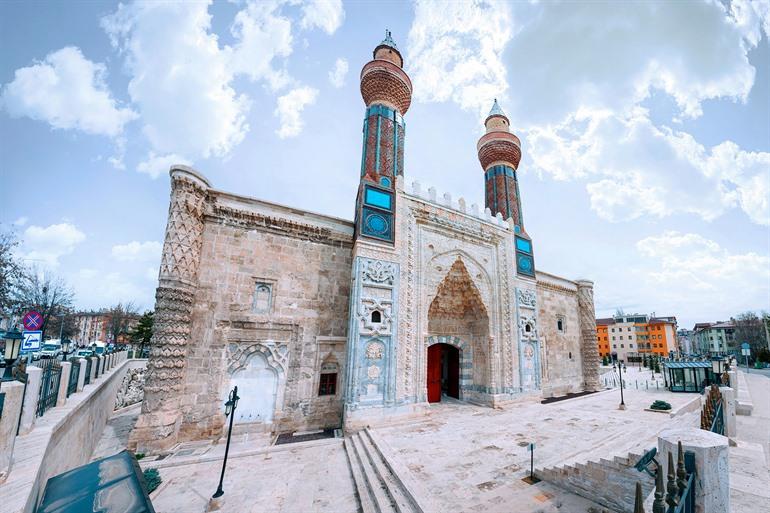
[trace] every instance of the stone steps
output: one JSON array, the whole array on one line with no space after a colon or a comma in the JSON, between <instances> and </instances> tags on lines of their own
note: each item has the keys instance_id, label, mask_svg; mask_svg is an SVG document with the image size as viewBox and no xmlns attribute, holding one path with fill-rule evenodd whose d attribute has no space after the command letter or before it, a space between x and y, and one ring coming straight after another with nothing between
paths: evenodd
<instances>
[{"instance_id":1,"label":"stone steps","mask_svg":"<svg viewBox=\"0 0 770 513\"><path fill-rule=\"evenodd\" d=\"M654 481L645 473L639 472L633 467L642 455L630 451L627 455L615 456L610 459L602 457L595 461L591 460L575 461L570 463L541 468L536 470L535 475L539 478L566 490L596 502L614 511L631 513L633 509L636 481L642 483L644 496L648 495L654 487Z\"/></svg>"},{"instance_id":2,"label":"stone steps","mask_svg":"<svg viewBox=\"0 0 770 513\"><path fill-rule=\"evenodd\" d=\"M409 478L400 476L394 468L398 466L384 454L377 437L367 429L345 437L345 447L363 513L428 513L417 502L414 491L410 487Z\"/></svg>"}]
</instances>

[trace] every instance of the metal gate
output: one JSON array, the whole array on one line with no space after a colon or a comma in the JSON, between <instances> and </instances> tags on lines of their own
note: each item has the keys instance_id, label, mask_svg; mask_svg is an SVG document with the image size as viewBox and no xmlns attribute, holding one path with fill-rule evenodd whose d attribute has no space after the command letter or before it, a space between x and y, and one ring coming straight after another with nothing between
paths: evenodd
<instances>
[{"instance_id":1,"label":"metal gate","mask_svg":"<svg viewBox=\"0 0 770 513\"><path fill-rule=\"evenodd\" d=\"M59 361L54 359L41 360L40 364L42 368L41 381L38 403L37 414L38 417L43 416L46 411L51 408L56 406L58 396L61 374L61 365Z\"/></svg>"}]
</instances>

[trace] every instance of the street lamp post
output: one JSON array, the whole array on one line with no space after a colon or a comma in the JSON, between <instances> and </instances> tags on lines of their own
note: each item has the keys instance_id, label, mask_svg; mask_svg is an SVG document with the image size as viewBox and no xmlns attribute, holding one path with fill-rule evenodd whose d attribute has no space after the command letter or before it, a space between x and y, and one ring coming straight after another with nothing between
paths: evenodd
<instances>
[{"instance_id":1,"label":"street lamp post","mask_svg":"<svg viewBox=\"0 0 770 513\"><path fill-rule=\"evenodd\" d=\"M61 341L62 351L63 355L62 357L62 361L66 361L69 353L71 342L69 339L66 339Z\"/></svg>"},{"instance_id":2,"label":"street lamp post","mask_svg":"<svg viewBox=\"0 0 770 513\"><path fill-rule=\"evenodd\" d=\"M229 450L233 424L234 415L237 405L237 403L240 398L237 394L238 388L236 385L229 394L229 398L225 405L225 415L230 417L228 433L224 458L219 484L215 494L211 497L215 499L224 495L223 486L223 482Z\"/></svg>"},{"instance_id":3,"label":"street lamp post","mask_svg":"<svg viewBox=\"0 0 770 513\"><path fill-rule=\"evenodd\" d=\"M12 330L7 332L2 336L5 340L5 349L4 353L5 365L5 370L1 381L8 381L13 380L12 368L15 361L18 357L22 343L23 335L16 327Z\"/></svg>"},{"instance_id":4,"label":"street lamp post","mask_svg":"<svg viewBox=\"0 0 770 513\"><path fill-rule=\"evenodd\" d=\"M624 402L623 387L622 368L623 368L621 363L618 359L617 366L617 371L619 375L620 386L621 398L621 402L618 409L621 410L625 410L626 406ZM613 362L613 371L615 371L615 365Z\"/></svg>"}]
</instances>

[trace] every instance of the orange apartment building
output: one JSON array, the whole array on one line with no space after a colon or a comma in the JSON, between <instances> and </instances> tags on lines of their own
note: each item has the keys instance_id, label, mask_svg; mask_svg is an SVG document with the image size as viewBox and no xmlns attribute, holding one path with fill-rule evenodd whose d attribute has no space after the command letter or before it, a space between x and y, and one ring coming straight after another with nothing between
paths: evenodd
<instances>
[{"instance_id":1,"label":"orange apartment building","mask_svg":"<svg viewBox=\"0 0 770 513\"><path fill-rule=\"evenodd\" d=\"M597 341L599 352L601 357L616 355L617 359L628 361L628 357L636 357L643 354L654 354L662 356L667 356L678 351L676 335L677 326L676 317L656 317L638 314L625 315L596 319L597 331Z\"/></svg>"}]
</instances>

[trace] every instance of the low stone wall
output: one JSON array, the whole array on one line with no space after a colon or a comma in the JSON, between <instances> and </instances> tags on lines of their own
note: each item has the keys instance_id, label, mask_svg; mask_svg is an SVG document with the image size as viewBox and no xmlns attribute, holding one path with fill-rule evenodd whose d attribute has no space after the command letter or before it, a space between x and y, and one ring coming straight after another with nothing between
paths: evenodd
<instances>
[{"instance_id":1,"label":"low stone wall","mask_svg":"<svg viewBox=\"0 0 770 513\"><path fill-rule=\"evenodd\" d=\"M29 513L33 512L49 478L76 467L87 463L114 408L116 393L129 369L144 365L144 361L122 360L91 384L85 386L82 392L70 396L65 406L54 408L38 419L33 428L28 434L16 437L13 466L6 482L0 485L0 495L3 499L3 511L9 513ZM125 356L121 354L119 360Z\"/></svg>"}]
</instances>

